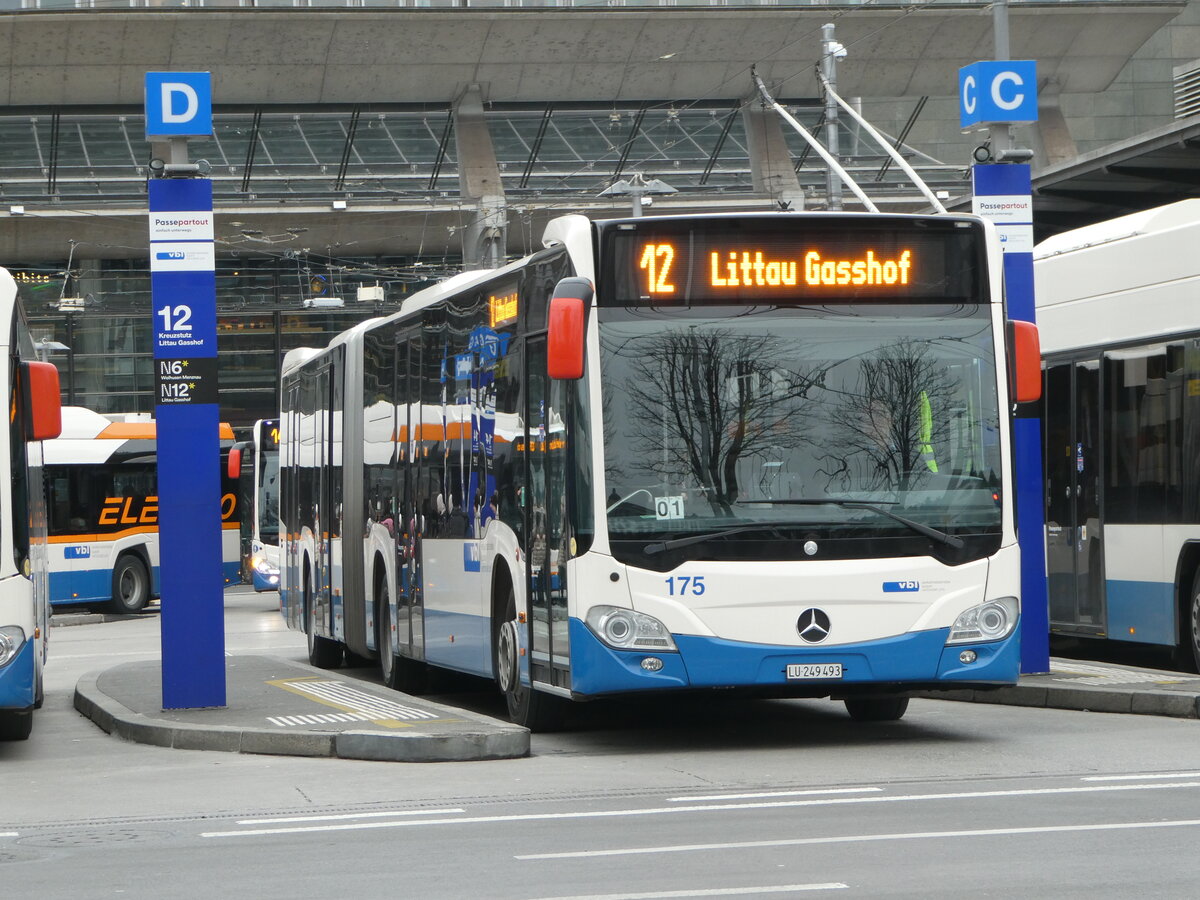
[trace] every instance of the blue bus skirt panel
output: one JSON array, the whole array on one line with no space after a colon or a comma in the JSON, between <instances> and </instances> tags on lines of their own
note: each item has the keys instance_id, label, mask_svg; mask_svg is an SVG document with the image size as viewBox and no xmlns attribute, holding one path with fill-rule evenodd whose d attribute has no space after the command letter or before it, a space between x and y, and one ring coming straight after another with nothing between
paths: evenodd
<instances>
[{"instance_id":1,"label":"blue bus skirt panel","mask_svg":"<svg viewBox=\"0 0 1200 900\"><path fill-rule=\"evenodd\" d=\"M34 669L34 656L36 641L32 637L28 637L15 658L0 670L0 709L10 709L23 710L32 708L35 702Z\"/></svg>"},{"instance_id":2,"label":"blue bus skirt panel","mask_svg":"<svg viewBox=\"0 0 1200 900\"><path fill-rule=\"evenodd\" d=\"M83 570L67 572L50 572L49 577L49 596L52 605L78 604L102 602L106 602L112 599L113 574L111 568L104 569Z\"/></svg>"},{"instance_id":3,"label":"blue bus skirt panel","mask_svg":"<svg viewBox=\"0 0 1200 900\"><path fill-rule=\"evenodd\" d=\"M75 604L106 603L112 599L113 581L113 572L111 568L80 571L49 573L49 595L52 606ZM160 596L159 566L151 567L150 575L151 581L151 598ZM228 584L231 579L227 565L224 572Z\"/></svg>"},{"instance_id":4,"label":"blue bus skirt panel","mask_svg":"<svg viewBox=\"0 0 1200 900\"><path fill-rule=\"evenodd\" d=\"M615 650L604 645L578 618L570 619L573 693L587 695L661 689L734 687L793 687L799 691L826 687L835 692L839 686L878 683L929 686L941 682L958 687L968 683L984 685L1013 685L1019 678L1020 659L1019 628L1006 640L990 643L945 645L948 629L917 632L862 644L807 648L741 643L710 637L674 635L679 653L666 652ZM792 663L841 663L844 677L837 680L787 680L785 667ZM652 656L664 663L659 671L645 671L641 661ZM964 650L974 650L977 660L965 664L959 659Z\"/></svg>"}]
</instances>

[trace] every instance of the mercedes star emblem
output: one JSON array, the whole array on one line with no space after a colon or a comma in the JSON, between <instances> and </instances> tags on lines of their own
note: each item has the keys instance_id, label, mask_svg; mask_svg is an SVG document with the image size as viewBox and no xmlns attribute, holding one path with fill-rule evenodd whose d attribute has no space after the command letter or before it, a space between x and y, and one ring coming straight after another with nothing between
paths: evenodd
<instances>
[{"instance_id":1,"label":"mercedes star emblem","mask_svg":"<svg viewBox=\"0 0 1200 900\"><path fill-rule=\"evenodd\" d=\"M802 612L797 622L797 629L800 637L805 641L811 643L819 643L829 635L831 624L829 617L823 610L816 608L810 608Z\"/></svg>"}]
</instances>

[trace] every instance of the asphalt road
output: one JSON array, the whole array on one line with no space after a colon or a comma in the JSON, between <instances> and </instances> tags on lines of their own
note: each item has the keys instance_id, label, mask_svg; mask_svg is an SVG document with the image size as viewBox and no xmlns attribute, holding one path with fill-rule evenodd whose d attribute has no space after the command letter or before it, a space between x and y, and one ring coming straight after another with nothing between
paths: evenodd
<instances>
[{"instance_id":1,"label":"asphalt road","mask_svg":"<svg viewBox=\"0 0 1200 900\"><path fill-rule=\"evenodd\" d=\"M534 736L532 758L472 763L400 764L169 750L120 741L105 734L70 708L70 692L81 673L157 653L157 619L153 617L53 629L47 700L28 743L0 744L0 887L5 897L243 897L592 898L765 896L906 897L1192 897L1200 870L1194 849L1200 829L1200 721L914 700L904 721L879 725L853 724L840 704L824 701L670 700L582 707L570 732ZM303 659L303 636L283 631L271 595L228 594L226 648ZM469 681L435 698L496 714L500 708L492 694Z\"/></svg>"}]
</instances>

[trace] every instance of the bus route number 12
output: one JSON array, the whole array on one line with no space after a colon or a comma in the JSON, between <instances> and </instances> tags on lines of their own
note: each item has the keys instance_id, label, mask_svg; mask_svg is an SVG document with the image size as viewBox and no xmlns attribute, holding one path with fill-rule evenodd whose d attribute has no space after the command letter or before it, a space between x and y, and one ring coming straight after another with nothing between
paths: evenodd
<instances>
[{"instance_id":1,"label":"bus route number 12","mask_svg":"<svg viewBox=\"0 0 1200 900\"><path fill-rule=\"evenodd\" d=\"M675 292L675 285L669 281L675 254L673 245L665 243L658 244L645 244L639 265L641 269L646 270L648 275L647 287L649 294L669 294Z\"/></svg>"},{"instance_id":2,"label":"bus route number 12","mask_svg":"<svg viewBox=\"0 0 1200 900\"><path fill-rule=\"evenodd\" d=\"M173 307L169 305L162 307L156 314L162 318L162 331L167 333L176 332L192 332L192 327L190 320L193 311L189 306L181 304Z\"/></svg>"}]
</instances>

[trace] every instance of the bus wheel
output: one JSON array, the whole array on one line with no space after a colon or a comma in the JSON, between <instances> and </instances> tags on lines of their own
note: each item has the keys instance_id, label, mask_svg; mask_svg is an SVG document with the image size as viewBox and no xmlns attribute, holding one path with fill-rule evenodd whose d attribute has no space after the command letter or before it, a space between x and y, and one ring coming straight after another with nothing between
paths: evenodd
<instances>
[{"instance_id":1,"label":"bus wheel","mask_svg":"<svg viewBox=\"0 0 1200 900\"><path fill-rule=\"evenodd\" d=\"M504 606L505 612L503 619L494 630L496 680L506 699L510 721L536 732L554 731L561 728L565 710L565 700L536 690L521 683L519 645L514 595L510 586Z\"/></svg>"},{"instance_id":2,"label":"bus wheel","mask_svg":"<svg viewBox=\"0 0 1200 900\"><path fill-rule=\"evenodd\" d=\"M1200 672L1200 572L1197 572L1192 585L1187 617L1185 621L1186 630L1184 644L1179 655L1179 662L1183 665L1190 667L1192 671Z\"/></svg>"},{"instance_id":3,"label":"bus wheel","mask_svg":"<svg viewBox=\"0 0 1200 900\"><path fill-rule=\"evenodd\" d=\"M307 630L308 659L311 665L319 668L330 669L340 667L343 655L341 646L335 641L316 634L316 609L313 601L311 589L306 579L304 592Z\"/></svg>"},{"instance_id":4,"label":"bus wheel","mask_svg":"<svg viewBox=\"0 0 1200 900\"><path fill-rule=\"evenodd\" d=\"M139 557L131 554L124 554L118 559L113 571L111 609L118 614L129 614L139 612L145 608L150 599L150 580L145 566Z\"/></svg>"},{"instance_id":5,"label":"bus wheel","mask_svg":"<svg viewBox=\"0 0 1200 900\"><path fill-rule=\"evenodd\" d=\"M418 695L425 693L428 689L428 668L425 663L399 655L396 648L395 635L392 628L390 598L386 584L383 584L378 593L380 600L380 611L377 617L380 633L377 640L380 656L380 665L382 680L387 687L407 694Z\"/></svg>"},{"instance_id":6,"label":"bus wheel","mask_svg":"<svg viewBox=\"0 0 1200 900\"><path fill-rule=\"evenodd\" d=\"M871 722L894 721L901 719L906 712L909 702L909 698L904 696L861 696L844 698L844 703L849 714L854 721Z\"/></svg>"},{"instance_id":7,"label":"bus wheel","mask_svg":"<svg viewBox=\"0 0 1200 900\"><path fill-rule=\"evenodd\" d=\"M33 717L32 711L14 711L0 712L0 740L7 741L14 741L27 740L30 736L32 731Z\"/></svg>"}]
</instances>

